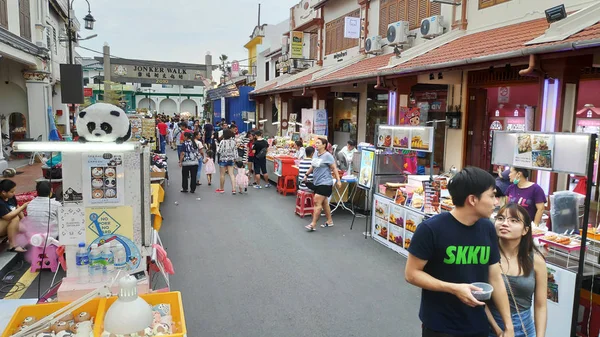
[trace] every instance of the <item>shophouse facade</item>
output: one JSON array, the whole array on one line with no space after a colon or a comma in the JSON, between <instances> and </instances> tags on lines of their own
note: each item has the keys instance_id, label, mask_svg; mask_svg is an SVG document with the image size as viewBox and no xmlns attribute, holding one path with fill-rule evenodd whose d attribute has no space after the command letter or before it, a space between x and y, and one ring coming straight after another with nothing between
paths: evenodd
<instances>
[{"instance_id":1,"label":"shophouse facade","mask_svg":"<svg viewBox=\"0 0 600 337\"><path fill-rule=\"evenodd\" d=\"M448 123L437 130L435 163L444 170L472 165L490 169L490 130L500 127L544 131L575 131L576 112L586 104L597 106L592 97L580 94L593 91L598 77L600 34L599 16L600 4L596 1L568 0L564 1L464 0L454 6L417 0L362 0L352 1L329 0L325 1L303 1L292 9L291 20L296 10L307 8L315 11L318 39L317 65L296 74L284 75L257 88L252 94L258 105L259 114L268 108L267 100L281 101L283 119L290 110L296 112L292 99L299 96L312 97L312 108L326 108L329 113L330 140L336 143L341 119L344 125L356 123L355 140L373 142L374 125L382 123L396 124L404 123L400 107L420 107L422 121L447 119ZM409 31L407 42L392 48L385 33L388 24L397 21L408 21ZM359 39L344 39L340 26L347 16L360 16L361 32ZM566 188L568 177L541 173L535 178L548 191ZM545 10L563 4L568 17L551 24L546 21ZM371 46L380 39L388 45L374 55L366 50L367 40L371 40ZM422 20L428 21L422 32Z\"/></svg>"},{"instance_id":2,"label":"shophouse facade","mask_svg":"<svg viewBox=\"0 0 600 337\"><path fill-rule=\"evenodd\" d=\"M66 63L67 45L60 40L66 37L67 17L67 0L41 0L37 1L23 0L0 1L0 76L2 80L0 87L0 100L3 104L0 108L0 120L2 133L9 135L11 140L42 137L45 141L49 137L50 118L54 118L57 124L64 126L68 124L67 106L62 103L60 73L59 64ZM73 18L73 31L79 31L79 22ZM0 170L4 168L4 164L0 162ZM75 17L73 12L70 17ZM68 128L62 127L68 132Z\"/></svg>"}]
</instances>

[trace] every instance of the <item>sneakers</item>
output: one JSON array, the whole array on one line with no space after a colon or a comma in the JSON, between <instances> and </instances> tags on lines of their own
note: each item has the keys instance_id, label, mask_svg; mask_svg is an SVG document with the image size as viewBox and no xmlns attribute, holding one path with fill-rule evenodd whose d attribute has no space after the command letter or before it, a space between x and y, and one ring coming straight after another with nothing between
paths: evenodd
<instances>
[{"instance_id":1,"label":"sneakers","mask_svg":"<svg viewBox=\"0 0 600 337\"><path fill-rule=\"evenodd\" d=\"M223 193L226 192L222 189L216 189L215 192L218 193Z\"/></svg>"},{"instance_id":2,"label":"sneakers","mask_svg":"<svg viewBox=\"0 0 600 337\"><path fill-rule=\"evenodd\" d=\"M265 186L265 188L269 188L272 186L269 184L265 184L264 188Z\"/></svg>"},{"instance_id":3,"label":"sneakers","mask_svg":"<svg viewBox=\"0 0 600 337\"><path fill-rule=\"evenodd\" d=\"M244 193L247 193L247 188L248 187L244 188Z\"/></svg>"},{"instance_id":4,"label":"sneakers","mask_svg":"<svg viewBox=\"0 0 600 337\"><path fill-rule=\"evenodd\" d=\"M254 185L253 188L257 189L261 189L262 187L259 185Z\"/></svg>"}]
</instances>

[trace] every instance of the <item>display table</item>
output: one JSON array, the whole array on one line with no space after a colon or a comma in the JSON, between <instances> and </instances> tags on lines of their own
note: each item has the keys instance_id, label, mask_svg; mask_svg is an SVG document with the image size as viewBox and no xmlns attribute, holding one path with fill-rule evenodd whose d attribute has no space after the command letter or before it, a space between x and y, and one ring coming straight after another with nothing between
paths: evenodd
<instances>
[{"instance_id":1,"label":"display table","mask_svg":"<svg viewBox=\"0 0 600 337\"><path fill-rule=\"evenodd\" d=\"M151 205L150 212L154 217L153 222L153 228L158 231L160 230L162 223L162 217L160 213L160 205L164 200L164 191L163 187L159 184L155 183L156 184L151 184Z\"/></svg>"},{"instance_id":2,"label":"display table","mask_svg":"<svg viewBox=\"0 0 600 337\"><path fill-rule=\"evenodd\" d=\"M346 179L342 178L341 181L342 187L338 189L334 183L333 189L333 193L329 201L335 207L331 209L332 213L340 207L350 212L354 215L354 207L353 200L356 193L358 180L356 178ZM349 208L344 204L348 202L352 203L352 208Z\"/></svg>"},{"instance_id":3,"label":"display table","mask_svg":"<svg viewBox=\"0 0 600 337\"><path fill-rule=\"evenodd\" d=\"M278 181L278 177L275 173L274 163L274 159L272 158L267 158L267 172L269 180L273 182L276 186Z\"/></svg>"}]
</instances>

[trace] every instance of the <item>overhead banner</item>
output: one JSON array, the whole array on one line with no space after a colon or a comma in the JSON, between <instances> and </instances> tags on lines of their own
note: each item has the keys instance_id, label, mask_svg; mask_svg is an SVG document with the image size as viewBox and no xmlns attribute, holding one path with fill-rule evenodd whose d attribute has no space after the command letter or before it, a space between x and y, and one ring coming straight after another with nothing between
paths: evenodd
<instances>
[{"instance_id":1,"label":"overhead banner","mask_svg":"<svg viewBox=\"0 0 600 337\"><path fill-rule=\"evenodd\" d=\"M298 59L303 58L303 39L304 33L301 31L292 31L291 53L291 58L296 58Z\"/></svg>"}]
</instances>

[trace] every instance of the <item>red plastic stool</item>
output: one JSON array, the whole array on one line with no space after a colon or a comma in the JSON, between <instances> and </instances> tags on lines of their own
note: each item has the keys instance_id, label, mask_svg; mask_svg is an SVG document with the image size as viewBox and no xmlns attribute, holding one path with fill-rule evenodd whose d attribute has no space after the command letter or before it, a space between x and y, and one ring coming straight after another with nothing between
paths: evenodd
<instances>
[{"instance_id":1,"label":"red plastic stool","mask_svg":"<svg viewBox=\"0 0 600 337\"><path fill-rule=\"evenodd\" d=\"M296 183L297 177L298 176L287 176L283 177L279 177L278 182L277 191L285 196L289 193L293 194L296 193L297 187Z\"/></svg>"},{"instance_id":2,"label":"red plastic stool","mask_svg":"<svg viewBox=\"0 0 600 337\"><path fill-rule=\"evenodd\" d=\"M45 255L43 258L43 265L41 265L43 253L43 247L31 247L28 251L31 263L30 271L33 273L42 269L49 269L53 272L55 272L59 266L58 261L58 256L56 252L57 248L58 247L48 244L45 251Z\"/></svg>"},{"instance_id":3,"label":"red plastic stool","mask_svg":"<svg viewBox=\"0 0 600 337\"><path fill-rule=\"evenodd\" d=\"M300 216L303 217L307 215L312 215L314 210L314 193L310 192L311 191L298 190L297 193L296 206L295 213Z\"/></svg>"}]
</instances>

